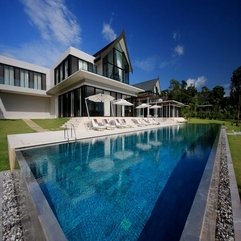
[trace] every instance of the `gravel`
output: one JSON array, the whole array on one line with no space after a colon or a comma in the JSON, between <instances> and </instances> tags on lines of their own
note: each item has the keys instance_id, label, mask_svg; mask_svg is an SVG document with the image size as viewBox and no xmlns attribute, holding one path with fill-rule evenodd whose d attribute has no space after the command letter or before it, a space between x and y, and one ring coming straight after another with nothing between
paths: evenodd
<instances>
[{"instance_id":1,"label":"gravel","mask_svg":"<svg viewBox=\"0 0 241 241\"><path fill-rule=\"evenodd\" d=\"M234 239L233 217L232 211L231 198L230 187L229 178L226 149L226 143L223 136L222 135L221 144L220 166L220 175L219 179L218 196L217 211L216 232L216 241L223 241L221 240L229 241L233 241Z\"/></svg>"},{"instance_id":2,"label":"gravel","mask_svg":"<svg viewBox=\"0 0 241 241\"><path fill-rule=\"evenodd\" d=\"M22 241L24 240L23 235L23 231L21 223L21 219L19 207L18 202L18 196L16 190L18 190L19 186L19 180L13 177L15 176L9 172L4 172L3 177L3 187L2 208L2 235L3 241Z\"/></svg>"}]
</instances>

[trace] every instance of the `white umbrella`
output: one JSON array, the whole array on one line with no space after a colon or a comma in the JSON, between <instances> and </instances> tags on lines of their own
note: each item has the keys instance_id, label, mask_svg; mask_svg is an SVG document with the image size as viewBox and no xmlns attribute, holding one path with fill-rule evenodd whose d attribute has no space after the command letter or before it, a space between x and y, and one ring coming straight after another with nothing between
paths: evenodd
<instances>
[{"instance_id":1,"label":"white umbrella","mask_svg":"<svg viewBox=\"0 0 241 241\"><path fill-rule=\"evenodd\" d=\"M127 106L132 106L133 104L124 99L118 99L118 100L111 102L116 105Z\"/></svg>"},{"instance_id":2,"label":"white umbrella","mask_svg":"<svg viewBox=\"0 0 241 241\"><path fill-rule=\"evenodd\" d=\"M132 106L133 104L124 99L119 99L115 101L112 103L116 105L128 106Z\"/></svg>"},{"instance_id":3,"label":"white umbrella","mask_svg":"<svg viewBox=\"0 0 241 241\"><path fill-rule=\"evenodd\" d=\"M149 108L151 109L155 109L162 108L162 106L154 105Z\"/></svg>"},{"instance_id":4,"label":"white umbrella","mask_svg":"<svg viewBox=\"0 0 241 241\"><path fill-rule=\"evenodd\" d=\"M142 104L136 107L136 109L146 108L151 106L151 105L144 103L142 103Z\"/></svg>"},{"instance_id":5,"label":"white umbrella","mask_svg":"<svg viewBox=\"0 0 241 241\"><path fill-rule=\"evenodd\" d=\"M85 98L85 102L88 116L89 119L89 111L87 103L87 99L88 100L95 102L109 102L114 100L114 96L113 98L112 96L100 93L99 94L93 95Z\"/></svg>"},{"instance_id":6,"label":"white umbrella","mask_svg":"<svg viewBox=\"0 0 241 241\"><path fill-rule=\"evenodd\" d=\"M155 117L157 117L157 109L159 109L163 107L161 106L160 106L156 104L152 106L151 105L150 109L155 109Z\"/></svg>"},{"instance_id":7,"label":"white umbrella","mask_svg":"<svg viewBox=\"0 0 241 241\"><path fill-rule=\"evenodd\" d=\"M150 105L146 103L142 103L142 104L136 107L136 109L142 109L150 107L152 105ZM144 114L143 113L143 115L144 115Z\"/></svg>"},{"instance_id":8,"label":"white umbrella","mask_svg":"<svg viewBox=\"0 0 241 241\"><path fill-rule=\"evenodd\" d=\"M114 100L114 96L113 98L112 96L100 93L95 95L94 95L84 98L94 102L106 102Z\"/></svg>"}]
</instances>

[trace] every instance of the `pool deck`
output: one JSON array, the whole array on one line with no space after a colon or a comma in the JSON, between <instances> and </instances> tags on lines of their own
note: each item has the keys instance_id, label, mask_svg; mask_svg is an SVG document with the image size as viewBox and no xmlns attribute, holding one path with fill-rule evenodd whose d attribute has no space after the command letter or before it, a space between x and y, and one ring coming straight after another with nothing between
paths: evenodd
<instances>
[{"instance_id":1,"label":"pool deck","mask_svg":"<svg viewBox=\"0 0 241 241\"><path fill-rule=\"evenodd\" d=\"M169 126L176 126L182 124L172 120L168 121L164 121L159 125L150 125L142 127L134 126L134 124L129 121L127 123L132 125L134 127L124 128L117 128L110 130L105 129L100 131L91 129L87 127L87 118L84 122L83 120L80 125L71 133L71 130L49 131L40 132L24 134L20 134L8 135L8 147L10 166L10 170L13 171L15 166L15 161L16 157L15 150L17 149L37 146L44 145L53 144L63 142L73 142L77 140L92 138L96 138L100 137L126 133L142 131L150 129L154 129ZM69 138L65 137L69 135Z\"/></svg>"}]
</instances>

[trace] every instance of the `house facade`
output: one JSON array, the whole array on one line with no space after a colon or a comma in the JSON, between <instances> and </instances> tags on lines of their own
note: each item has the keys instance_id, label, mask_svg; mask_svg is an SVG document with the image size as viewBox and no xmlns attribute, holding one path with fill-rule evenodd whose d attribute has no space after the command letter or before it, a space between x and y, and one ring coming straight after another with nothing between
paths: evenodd
<instances>
[{"instance_id":1,"label":"house facade","mask_svg":"<svg viewBox=\"0 0 241 241\"><path fill-rule=\"evenodd\" d=\"M115 40L93 55L91 55L72 47L66 50L53 67L49 69L14 59L0 56L0 118L44 118L67 117L87 116L87 112L85 104L85 98L92 95L100 93L113 96L116 99L128 99L135 98L137 94L143 91L142 89L129 84L129 73L133 71L126 43L124 31ZM99 103L89 102L88 105L90 116L111 116L111 108L110 103ZM114 115L122 117L124 109L120 106L114 106Z\"/></svg>"}]
</instances>

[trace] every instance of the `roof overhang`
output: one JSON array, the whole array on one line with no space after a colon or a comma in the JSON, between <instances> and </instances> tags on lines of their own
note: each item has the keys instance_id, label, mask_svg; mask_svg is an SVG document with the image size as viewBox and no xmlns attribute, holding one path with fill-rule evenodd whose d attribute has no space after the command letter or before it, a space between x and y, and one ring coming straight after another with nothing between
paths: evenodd
<instances>
[{"instance_id":1,"label":"roof overhang","mask_svg":"<svg viewBox=\"0 0 241 241\"><path fill-rule=\"evenodd\" d=\"M84 84L99 87L97 88L102 88L106 90L122 93L127 95L136 96L137 96L138 93L143 91L142 89L111 79L94 73L83 70L79 70L70 76L47 91L47 94L54 95L59 94L75 87L76 86L82 85Z\"/></svg>"},{"instance_id":2,"label":"roof overhang","mask_svg":"<svg viewBox=\"0 0 241 241\"><path fill-rule=\"evenodd\" d=\"M159 104L164 105L170 105L178 107L181 107L186 106L186 105L180 102L173 100L169 100L165 101L161 101L157 103Z\"/></svg>"}]
</instances>

